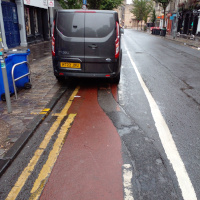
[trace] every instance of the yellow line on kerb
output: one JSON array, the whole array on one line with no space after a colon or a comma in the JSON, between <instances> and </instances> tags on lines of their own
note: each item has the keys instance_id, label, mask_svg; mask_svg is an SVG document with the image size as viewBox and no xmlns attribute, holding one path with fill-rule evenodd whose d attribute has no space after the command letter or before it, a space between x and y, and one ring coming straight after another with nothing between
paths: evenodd
<instances>
[{"instance_id":1,"label":"yellow line on kerb","mask_svg":"<svg viewBox=\"0 0 200 200\"><path fill-rule=\"evenodd\" d=\"M51 139L53 135L60 125L60 124L63 119L67 114L68 110L70 107L80 87L77 87L72 94L69 99L67 103L58 116L56 120L51 127L45 136L39 147L34 154L28 165L23 171L12 189L8 195L6 199L7 200L12 200L16 199L18 195L28 178L30 176L34 169L36 165L42 154L46 148Z\"/></svg>"},{"instance_id":2,"label":"yellow line on kerb","mask_svg":"<svg viewBox=\"0 0 200 200\"><path fill-rule=\"evenodd\" d=\"M70 114L68 118L62 127L58 136L57 140L56 140L45 164L39 174L38 178L37 178L31 191L31 195L29 199L30 200L37 200L40 196L51 172L59 154L64 143L65 139L66 136L72 122L73 122L76 115L77 114Z\"/></svg>"}]
</instances>

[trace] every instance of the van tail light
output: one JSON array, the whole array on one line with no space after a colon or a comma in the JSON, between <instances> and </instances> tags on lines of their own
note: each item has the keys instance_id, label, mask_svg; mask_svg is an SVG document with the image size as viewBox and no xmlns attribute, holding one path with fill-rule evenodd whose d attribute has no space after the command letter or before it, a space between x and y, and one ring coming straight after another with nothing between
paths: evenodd
<instances>
[{"instance_id":1,"label":"van tail light","mask_svg":"<svg viewBox=\"0 0 200 200\"><path fill-rule=\"evenodd\" d=\"M53 22L53 28L52 41L52 56L55 56L55 40L54 33L55 23L55 19Z\"/></svg>"},{"instance_id":2,"label":"van tail light","mask_svg":"<svg viewBox=\"0 0 200 200\"><path fill-rule=\"evenodd\" d=\"M115 47L115 58L118 58L119 57L120 45L119 37L120 39L119 34L119 24L120 23L116 22L116 34Z\"/></svg>"}]
</instances>

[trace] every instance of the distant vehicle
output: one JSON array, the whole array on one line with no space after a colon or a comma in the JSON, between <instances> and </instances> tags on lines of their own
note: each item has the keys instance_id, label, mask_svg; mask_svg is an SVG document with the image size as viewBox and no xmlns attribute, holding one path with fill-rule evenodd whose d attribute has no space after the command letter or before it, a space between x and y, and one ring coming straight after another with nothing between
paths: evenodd
<instances>
[{"instance_id":1,"label":"distant vehicle","mask_svg":"<svg viewBox=\"0 0 200 200\"><path fill-rule=\"evenodd\" d=\"M58 10L55 14L52 41L52 54L54 74L59 81L67 77L86 77L111 78L114 82L118 83L120 79L120 73L122 56L121 43L121 36L118 17L118 13L114 11L90 10Z\"/></svg>"}]
</instances>

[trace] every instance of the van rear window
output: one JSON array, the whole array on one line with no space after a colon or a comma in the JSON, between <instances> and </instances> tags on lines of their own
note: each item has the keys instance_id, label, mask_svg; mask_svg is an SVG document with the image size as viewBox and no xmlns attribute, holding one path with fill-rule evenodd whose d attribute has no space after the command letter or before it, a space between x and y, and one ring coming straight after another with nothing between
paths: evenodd
<instances>
[{"instance_id":1,"label":"van rear window","mask_svg":"<svg viewBox=\"0 0 200 200\"><path fill-rule=\"evenodd\" d=\"M100 13L86 13L85 18L85 37L99 38L107 36L108 34L114 30L115 26L115 22L114 17L112 14Z\"/></svg>"},{"instance_id":2,"label":"van rear window","mask_svg":"<svg viewBox=\"0 0 200 200\"><path fill-rule=\"evenodd\" d=\"M101 38L106 36L115 29L115 22L114 17L112 14L102 13L71 13L61 12L59 13L58 14L57 23L57 27L60 32L64 35L68 37L80 37L97 38ZM85 28L84 30L84 26L85 24ZM85 23L84 21L85 18Z\"/></svg>"},{"instance_id":3,"label":"van rear window","mask_svg":"<svg viewBox=\"0 0 200 200\"><path fill-rule=\"evenodd\" d=\"M58 13L57 23L57 27L60 32L64 35L68 37L84 37L84 13L77 13L79 14L74 13L70 13L60 12L62 13Z\"/></svg>"}]
</instances>

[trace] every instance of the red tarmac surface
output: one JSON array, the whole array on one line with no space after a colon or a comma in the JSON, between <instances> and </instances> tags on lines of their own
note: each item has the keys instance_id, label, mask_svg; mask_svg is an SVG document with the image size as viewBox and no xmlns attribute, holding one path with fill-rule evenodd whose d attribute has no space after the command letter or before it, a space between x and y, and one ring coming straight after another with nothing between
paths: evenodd
<instances>
[{"instance_id":1,"label":"red tarmac surface","mask_svg":"<svg viewBox=\"0 0 200 200\"><path fill-rule=\"evenodd\" d=\"M116 129L111 121L99 106L97 98L97 88L86 89L82 88L78 92L77 96L72 104L69 113L78 113L70 130L64 145L46 185L40 199L43 200L57 200L55 199L64 200L122 200L123 198L122 167L121 141Z\"/></svg>"}]
</instances>

